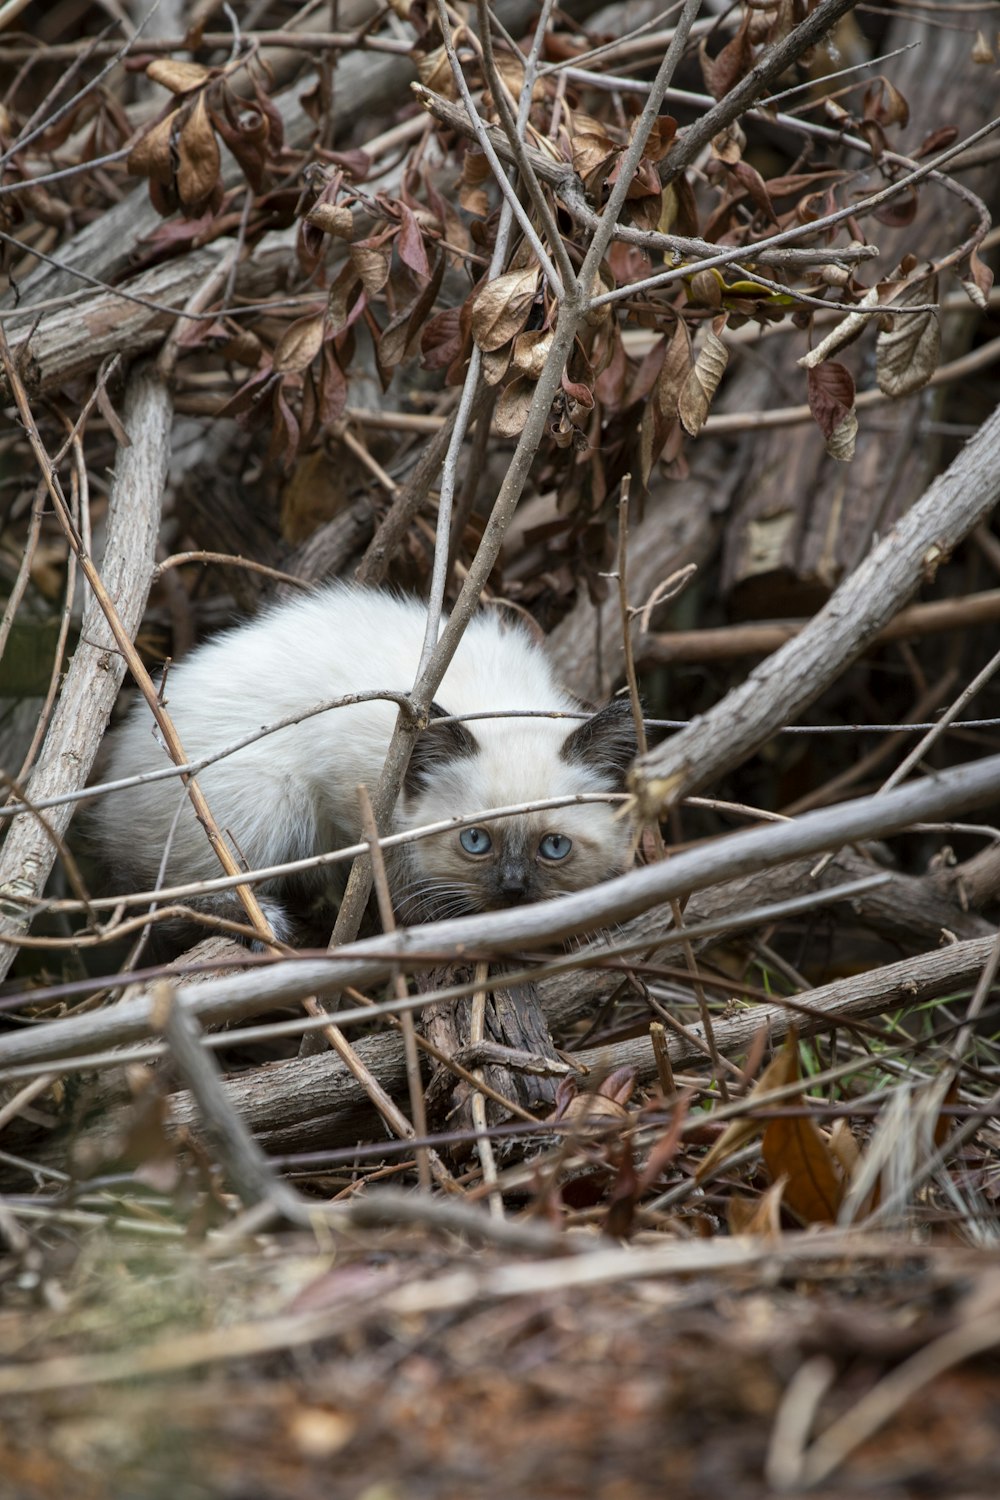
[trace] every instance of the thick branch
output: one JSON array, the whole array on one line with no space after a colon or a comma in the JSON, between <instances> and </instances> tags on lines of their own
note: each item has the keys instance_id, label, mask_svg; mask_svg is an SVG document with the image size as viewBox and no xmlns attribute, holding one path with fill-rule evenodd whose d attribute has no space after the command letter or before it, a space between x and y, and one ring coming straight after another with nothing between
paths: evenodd
<instances>
[{"instance_id":1,"label":"thick branch","mask_svg":"<svg viewBox=\"0 0 1000 1500\"><path fill-rule=\"evenodd\" d=\"M1000 756L994 756L882 793L805 815L800 819L737 833L680 853L669 861L635 870L590 889L529 907L452 919L345 946L335 958L282 962L229 979L177 987L177 1001L197 1016L225 1020L239 1019L331 989L372 984L391 976L396 967L438 962L443 953L459 958L494 956L577 937L636 916L663 902L718 883L863 839L883 838L916 822L943 818L994 800L1000 793ZM0 1039L0 1067L53 1059L146 1037L151 1025L151 999L142 996L101 1013L57 1021ZM356 1013L344 1012L339 1019L372 1020L378 1008L364 1008Z\"/></svg>"},{"instance_id":2,"label":"thick branch","mask_svg":"<svg viewBox=\"0 0 1000 1500\"><path fill-rule=\"evenodd\" d=\"M116 605L124 629L133 637L142 619L151 578L160 518L160 501L166 478L172 413L169 392L150 370L132 373L122 415L132 446L118 450L110 497L107 543L100 571L105 587ZM33 801L84 786L125 672L125 664L96 596L88 594L81 633L30 789ZM13 898L18 904L0 907L0 933L23 933L30 910L19 901L42 893L57 852L49 835L36 820L24 816L11 828L0 854L0 898ZM47 814L53 831L61 838L75 809L71 804L55 807ZM0 954L0 973L6 972L17 949L8 946Z\"/></svg>"},{"instance_id":3,"label":"thick branch","mask_svg":"<svg viewBox=\"0 0 1000 1500\"><path fill-rule=\"evenodd\" d=\"M741 685L678 734L639 760L631 782L643 817L655 817L668 806L740 763L786 722L793 721L886 626L921 583L1000 500L1000 412L998 408L950 466L835 593L802 633L760 664Z\"/></svg>"},{"instance_id":4,"label":"thick branch","mask_svg":"<svg viewBox=\"0 0 1000 1500\"><path fill-rule=\"evenodd\" d=\"M660 174L664 184L676 179L712 140L757 100L761 94L806 52L823 38L840 18L855 7L857 0L821 0L820 4L796 27L760 57L746 76L715 106L679 135L661 165Z\"/></svg>"}]
</instances>

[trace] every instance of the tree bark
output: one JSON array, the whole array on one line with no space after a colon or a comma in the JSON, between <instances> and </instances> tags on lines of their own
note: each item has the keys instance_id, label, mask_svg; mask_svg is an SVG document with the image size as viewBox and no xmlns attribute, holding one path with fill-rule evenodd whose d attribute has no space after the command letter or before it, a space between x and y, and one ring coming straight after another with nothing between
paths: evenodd
<instances>
[{"instance_id":1,"label":"tree bark","mask_svg":"<svg viewBox=\"0 0 1000 1500\"><path fill-rule=\"evenodd\" d=\"M134 638L144 612L151 579L160 522L160 505L169 462L172 408L169 390L152 369L134 371L129 380L122 417L132 445L118 450L110 497L107 538L100 576L130 636ZM89 595L85 604L81 634L35 770L27 789L30 798L38 799L82 788L86 783L126 669L98 601ZM76 805L70 804L48 809L44 824L27 813L15 820L0 850L0 935L15 936L26 932L32 910L22 904L25 898L40 896L56 858L56 844L67 828ZM11 945L0 946L0 977L7 972L18 950Z\"/></svg>"}]
</instances>

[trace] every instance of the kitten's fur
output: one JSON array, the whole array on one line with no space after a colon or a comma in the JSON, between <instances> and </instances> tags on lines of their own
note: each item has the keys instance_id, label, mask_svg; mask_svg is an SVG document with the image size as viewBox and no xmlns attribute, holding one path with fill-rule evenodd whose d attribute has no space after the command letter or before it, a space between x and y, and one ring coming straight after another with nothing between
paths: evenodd
<instances>
[{"instance_id":1,"label":"kitten's fur","mask_svg":"<svg viewBox=\"0 0 1000 1500\"><path fill-rule=\"evenodd\" d=\"M338 583L281 605L209 642L167 673L165 700L189 759L196 759L276 720L341 695L373 689L408 690L416 675L427 615L423 604L385 592ZM201 772L198 779L215 818L252 869L327 851L359 839L358 783L375 788L397 713L394 704L376 701L332 710L266 737ZM617 702L586 721L511 718L433 727L419 736L394 821L398 830L492 807L566 794L619 790L636 744L627 706ZM492 846L485 855L466 852L457 829L403 846L388 862L393 894L403 920L413 921L531 901L586 887L621 871L628 860L629 830L610 805L587 804L482 823ZM578 702L558 686L543 651L524 629L486 611L472 619L438 690L435 712L451 716L510 709L578 711ZM184 799L167 862L166 885L217 876L221 869L178 781L171 779L108 796L97 806L96 831L116 884L153 887L179 801ZM146 704L137 704L111 739L110 780L160 768L166 763ZM265 887L265 908L280 937L290 931L281 901L290 891ZM573 841L565 858L547 858L540 846L554 833ZM243 914L231 895L210 908L239 920Z\"/></svg>"}]
</instances>

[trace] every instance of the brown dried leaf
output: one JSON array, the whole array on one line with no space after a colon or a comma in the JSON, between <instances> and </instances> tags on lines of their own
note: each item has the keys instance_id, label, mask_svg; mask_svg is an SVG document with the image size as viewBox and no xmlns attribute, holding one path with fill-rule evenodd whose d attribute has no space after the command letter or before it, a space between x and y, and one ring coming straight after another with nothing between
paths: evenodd
<instances>
[{"instance_id":1,"label":"brown dried leaf","mask_svg":"<svg viewBox=\"0 0 1000 1500\"><path fill-rule=\"evenodd\" d=\"M799 1078L797 1035L793 1027L789 1032L785 1044L768 1065L747 1097L747 1105L752 1104L765 1095ZM695 1180L700 1182L713 1171L719 1164L761 1133L762 1122L753 1118L732 1120L704 1157L695 1174Z\"/></svg>"},{"instance_id":2,"label":"brown dried leaf","mask_svg":"<svg viewBox=\"0 0 1000 1500\"><path fill-rule=\"evenodd\" d=\"M401 225L395 239L395 246L401 262L422 279L429 278L431 274L430 263L421 228L413 211L404 204L398 203L397 208L401 218Z\"/></svg>"},{"instance_id":3,"label":"brown dried leaf","mask_svg":"<svg viewBox=\"0 0 1000 1500\"><path fill-rule=\"evenodd\" d=\"M678 415L686 431L692 436L697 435L706 420L714 396L728 363L728 350L714 329L707 329L703 342L695 357L695 362L686 379L679 398Z\"/></svg>"},{"instance_id":4,"label":"brown dried leaf","mask_svg":"<svg viewBox=\"0 0 1000 1500\"><path fill-rule=\"evenodd\" d=\"M504 437L518 437L525 426L529 409L535 390L535 382L522 376L518 376L503 389L497 404L494 421L497 431Z\"/></svg>"},{"instance_id":5,"label":"brown dried leaf","mask_svg":"<svg viewBox=\"0 0 1000 1500\"><path fill-rule=\"evenodd\" d=\"M209 117L204 95L200 95L195 101L181 131L178 143L179 166L177 176L178 195L185 208L198 209L209 199L219 179L221 161L218 143Z\"/></svg>"},{"instance_id":6,"label":"brown dried leaf","mask_svg":"<svg viewBox=\"0 0 1000 1500\"><path fill-rule=\"evenodd\" d=\"M459 98L459 92L444 45L436 48L416 60L417 72L421 83L430 90L447 99L454 101Z\"/></svg>"},{"instance_id":7,"label":"brown dried leaf","mask_svg":"<svg viewBox=\"0 0 1000 1500\"><path fill-rule=\"evenodd\" d=\"M936 276L908 288L894 299L890 306L891 326L879 333L876 343L876 372L879 389L887 396L897 398L911 394L926 385L935 371L939 361L941 337L939 313L935 310L918 313L896 312L908 304L934 302L938 296Z\"/></svg>"},{"instance_id":8,"label":"brown dried leaf","mask_svg":"<svg viewBox=\"0 0 1000 1500\"><path fill-rule=\"evenodd\" d=\"M173 134L177 121L177 115L173 113L152 127L150 131L138 141L129 154L127 161L128 170L133 175L149 178L167 186L173 183L175 161L173 147Z\"/></svg>"},{"instance_id":9,"label":"brown dried leaf","mask_svg":"<svg viewBox=\"0 0 1000 1500\"><path fill-rule=\"evenodd\" d=\"M909 122L910 114L909 106L905 98L886 77L879 75L866 90L863 100L862 112L865 118L875 120L880 126L887 127L894 125L904 126Z\"/></svg>"},{"instance_id":10,"label":"brown dried leaf","mask_svg":"<svg viewBox=\"0 0 1000 1500\"><path fill-rule=\"evenodd\" d=\"M745 21L738 32L714 59L709 58L705 39L699 44L699 58L706 86L715 99L720 99L741 80L753 65L753 51L749 33L749 21Z\"/></svg>"},{"instance_id":11,"label":"brown dried leaf","mask_svg":"<svg viewBox=\"0 0 1000 1500\"><path fill-rule=\"evenodd\" d=\"M733 121L721 132L714 137L711 142L711 149L714 156L729 165L734 165L741 160L746 144L746 136L737 122Z\"/></svg>"},{"instance_id":12,"label":"brown dried leaf","mask_svg":"<svg viewBox=\"0 0 1000 1500\"><path fill-rule=\"evenodd\" d=\"M462 347L461 313L459 308L446 308L437 313L423 326L420 343L422 359L422 367L426 370L446 369L461 354Z\"/></svg>"},{"instance_id":13,"label":"brown dried leaf","mask_svg":"<svg viewBox=\"0 0 1000 1500\"><path fill-rule=\"evenodd\" d=\"M350 248L350 258L369 298L378 294L385 286L389 278L391 263L391 249L384 244L380 244L370 240L356 242Z\"/></svg>"},{"instance_id":14,"label":"brown dried leaf","mask_svg":"<svg viewBox=\"0 0 1000 1500\"><path fill-rule=\"evenodd\" d=\"M489 212L490 199L485 184L491 180L492 175L488 160L482 152L471 149L464 154L462 175L459 186L458 196L461 207L469 214L481 218L486 218Z\"/></svg>"},{"instance_id":15,"label":"brown dried leaf","mask_svg":"<svg viewBox=\"0 0 1000 1500\"><path fill-rule=\"evenodd\" d=\"M319 312L296 320L289 326L280 339L274 351L273 362L273 371L281 375L300 372L308 367L318 354L327 331L326 312Z\"/></svg>"},{"instance_id":16,"label":"brown dried leaf","mask_svg":"<svg viewBox=\"0 0 1000 1500\"><path fill-rule=\"evenodd\" d=\"M306 215L307 222L317 227L324 233L350 241L354 231L354 215L350 208L342 204L319 202L313 206Z\"/></svg>"},{"instance_id":17,"label":"brown dried leaf","mask_svg":"<svg viewBox=\"0 0 1000 1500\"><path fill-rule=\"evenodd\" d=\"M508 343L498 350L487 352L481 356L481 365L484 381L491 386L499 385L504 379L510 366L511 358L511 347Z\"/></svg>"},{"instance_id":18,"label":"brown dried leaf","mask_svg":"<svg viewBox=\"0 0 1000 1500\"><path fill-rule=\"evenodd\" d=\"M444 257L438 253L433 274L414 301L387 324L380 341L380 360L388 370L394 367L413 352L413 346L422 327L432 308L441 284L445 265Z\"/></svg>"},{"instance_id":19,"label":"brown dried leaf","mask_svg":"<svg viewBox=\"0 0 1000 1500\"><path fill-rule=\"evenodd\" d=\"M768 1124L762 1140L762 1153L773 1181L786 1179L783 1197L784 1204L805 1224L835 1223L843 1194L843 1181L826 1140L813 1120L807 1116L777 1118Z\"/></svg>"},{"instance_id":20,"label":"brown dried leaf","mask_svg":"<svg viewBox=\"0 0 1000 1500\"><path fill-rule=\"evenodd\" d=\"M536 330L518 334L513 344L512 366L516 372L536 381L541 373L551 347L554 335L552 330Z\"/></svg>"},{"instance_id":21,"label":"brown dried leaf","mask_svg":"<svg viewBox=\"0 0 1000 1500\"><path fill-rule=\"evenodd\" d=\"M360 295L355 295L361 285L361 277L350 259L329 288L327 315L330 334L338 334L351 325L360 314L367 301L367 296L362 286Z\"/></svg>"},{"instance_id":22,"label":"brown dried leaf","mask_svg":"<svg viewBox=\"0 0 1000 1500\"><path fill-rule=\"evenodd\" d=\"M303 456L296 464L281 492L280 525L282 539L291 546L297 546L314 533L319 526L333 518L345 507L347 499L345 466L332 463L322 447Z\"/></svg>"},{"instance_id":23,"label":"brown dried leaf","mask_svg":"<svg viewBox=\"0 0 1000 1500\"><path fill-rule=\"evenodd\" d=\"M572 112L569 134L572 166L589 192L594 192L608 170L622 143L612 137L601 122L579 111Z\"/></svg>"},{"instance_id":24,"label":"brown dried leaf","mask_svg":"<svg viewBox=\"0 0 1000 1500\"><path fill-rule=\"evenodd\" d=\"M181 94L199 88L213 77L213 70L196 63L165 58L152 61L146 69L146 77L177 94Z\"/></svg>"},{"instance_id":25,"label":"brown dried leaf","mask_svg":"<svg viewBox=\"0 0 1000 1500\"><path fill-rule=\"evenodd\" d=\"M743 1234L776 1239L781 1233L781 1206L787 1182L783 1178L772 1184L757 1200L737 1195L730 1196L727 1207L727 1222L731 1235Z\"/></svg>"},{"instance_id":26,"label":"brown dried leaf","mask_svg":"<svg viewBox=\"0 0 1000 1500\"><path fill-rule=\"evenodd\" d=\"M829 1135L829 1148L840 1170L842 1181L846 1183L850 1180L860 1161L861 1151L846 1119L841 1118L836 1121Z\"/></svg>"},{"instance_id":27,"label":"brown dried leaf","mask_svg":"<svg viewBox=\"0 0 1000 1500\"><path fill-rule=\"evenodd\" d=\"M983 30L978 30L970 55L973 63L984 65L990 65L996 61L991 45Z\"/></svg>"},{"instance_id":28,"label":"brown dried leaf","mask_svg":"<svg viewBox=\"0 0 1000 1500\"><path fill-rule=\"evenodd\" d=\"M776 212L766 185L759 172L747 162L740 160L731 169L731 174L747 192L757 208L773 222L777 222Z\"/></svg>"},{"instance_id":29,"label":"brown dried leaf","mask_svg":"<svg viewBox=\"0 0 1000 1500\"><path fill-rule=\"evenodd\" d=\"M723 291L725 284L722 276L716 268L708 268L693 275L687 285L688 297L693 304L714 309L721 308Z\"/></svg>"},{"instance_id":30,"label":"brown dried leaf","mask_svg":"<svg viewBox=\"0 0 1000 1500\"><path fill-rule=\"evenodd\" d=\"M825 438L827 454L839 461L848 461L853 458L857 424L854 381L846 367L836 361L827 361L807 371L807 393L810 409Z\"/></svg>"},{"instance_id":31,"label":"brown dried leaf","mask_svg":"<svg viewBox=\"0 0 1000 1500\"><path fill-rule=\"evenodd\" d=\"M234 99L227 90L223 95L223 112L210 111L212 121L239 165L251 187L258 193L264 191L267 185L267 155L272 135L270 117L261 104L251 100Z\"/></svg>"},{"instance_id":32,"label":"brown dried leaf","mask_svg":"<svg viewBox=\"0 0 1000 1500\"><path fill-rule=\"evenodd\" d=\"M539 270L536 264L524 269L510 272L497 278L483 287L476 298L472 308L472 332L477 345L485 352L498 349L511 340L522 330L531 310L538 284Z\"/></svg>"},{"instance_id":33,"label":"brown dried leaf","mask_svg":"<svg viewBox=\"0 0 1000 1500\"><path fill-rule=\"evenodd\" d=\"M957 270L963 288L974 305L982 311L987 311L989 304L989 294L993 285L993 272L979 257L977 249L973 248L966 259L960 264Z\"/></svg>"}]
</instances>

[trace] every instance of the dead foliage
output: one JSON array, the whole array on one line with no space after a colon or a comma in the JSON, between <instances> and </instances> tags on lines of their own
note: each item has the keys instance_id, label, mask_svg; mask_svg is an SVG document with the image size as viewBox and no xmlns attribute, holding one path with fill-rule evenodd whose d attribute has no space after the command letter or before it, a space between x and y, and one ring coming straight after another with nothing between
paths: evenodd
<instances>
[{"instance_id":1,"label":"dead foliage","mask_svg":"<svg viewBox=\"0 0 1000 1500\"><path fill-rule=\"evenodd\" d=\"M0 1400L0 1474L17 1500L54 1495L457 1496L534 1492L624 1500L662 1493L986 1493L995 1488L997 1159L998 686L1000 431L997 426L995 47L943 8L853 13L849 0L751 2L726 13L481 1L458 12L432 0L306 8L180 4L125 26L116 6L0 5L0 375L7 426L0 436L0 764L7 801L0 845ZM101 876L73 813L102 780L99 745L124 678L154 702L173 758L168 696L149 675L269 599L336 575L428 594L435 576L460 623L481 596L527 618L581 698L630 689L651 744L634 769L637 861L656 894L605 909L593 891L568 942L552 901L501 940L489 920L457 949L445 923L356 945L368 887L351 885L337 921L339 1012L326 1013L327 951L259 955L219 934L165 965L147 942L196 890L153 910ZM199 805L259 939L269 939L253 883ZM705 715L710 743L669 765L669 735ZM434 699L426 672L409 695L418 720ZM399 782L371 795L384 829Z\"/></svg>"}]
</instances>

